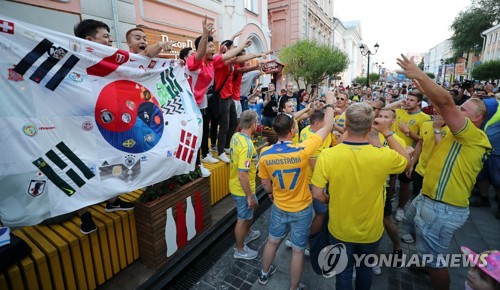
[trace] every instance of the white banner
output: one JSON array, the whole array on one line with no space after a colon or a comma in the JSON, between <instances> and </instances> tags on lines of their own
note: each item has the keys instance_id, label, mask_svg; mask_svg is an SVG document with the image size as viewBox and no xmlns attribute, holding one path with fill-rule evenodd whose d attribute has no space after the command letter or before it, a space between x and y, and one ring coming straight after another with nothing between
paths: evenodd
<instances>
[{"instance_id":1,"label":"white banner","mask_svg":"<svg viewBox=\"0 0 500 290\"><path fill-rule=\"evenodd\" d=\"M36 224L47 218L63 214L169 178L193 170L198 148L201 143L202 119L184 74L184 68L177 61L165 59L153 59L31 25L0 15L0 100L0 145L2 156L0 160L0 219L6 226L20 226Z\"/></svg>"}]
</instances>

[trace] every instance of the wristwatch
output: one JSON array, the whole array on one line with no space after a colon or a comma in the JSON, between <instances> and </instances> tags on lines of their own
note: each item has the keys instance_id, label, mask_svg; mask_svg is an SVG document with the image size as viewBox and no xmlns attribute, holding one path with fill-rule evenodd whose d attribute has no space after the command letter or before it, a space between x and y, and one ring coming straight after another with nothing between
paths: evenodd
<instances>
[{"instance_id":1,"label":"wristwatch","mask_svg":"<svg viewBox=\"0 0 500 290\"><path fill-rule=\"evenodd\" d=\"M325 109L329 107L333 109L334 109L334 106L332 104L328 104L324 106Z\"/></svg>"},{"instance_id":2,"label":"wristwatch","mask_svg":"<svg viewBox=\"0 0 500 290\"><path fill-rule=\"evenodd\" d=\"M439 129L434 129L434 133L437 134L441 134L441 130Z\"/></svg>"}]
</instances>

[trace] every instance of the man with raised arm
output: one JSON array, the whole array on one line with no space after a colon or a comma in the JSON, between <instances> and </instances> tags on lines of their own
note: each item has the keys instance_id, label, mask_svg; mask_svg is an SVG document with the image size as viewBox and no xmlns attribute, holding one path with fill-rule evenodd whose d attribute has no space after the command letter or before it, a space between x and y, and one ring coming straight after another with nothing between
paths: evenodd
<instances>
[{"instance_id":1,"label":"man with raised arm","mask_svg":"<svg viewBox=\"0 0 500 290\"><path fill-rule=\"evenodd\" d=\"M413 81L439 111L448 126L451 133L446 135L436 146L429 158L420 195L415 198L405 216L405 225L409 230L414 229L416 236L416 243L419 254L430 254L434 256L433 260L426 264L434 289L450 289L450 279L446 264L437 262L437 255L446 254L455 231L461 227L467 219L469 214L469 197L479 172L491 146L485 133L480 128L488 113L483 102L478 99L469 99L458 108L455 104L453 98L447 91L436 84L411 60L402 55L398 60L398 65L402 68L400 72Z\"/></svg>"}]
</instances>

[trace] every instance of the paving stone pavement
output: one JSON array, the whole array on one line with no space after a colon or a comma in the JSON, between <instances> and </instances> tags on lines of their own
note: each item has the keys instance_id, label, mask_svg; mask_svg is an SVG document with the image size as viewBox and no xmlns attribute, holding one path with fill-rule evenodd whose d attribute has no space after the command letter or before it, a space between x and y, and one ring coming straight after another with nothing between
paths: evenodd
<instances>
[{"instance_id":1,"label":"paving stone pavement","mask_svg":"<svg viewBox=\"0 0 500 290\"><path fill-rule=\"evenodd\" d=\"M233 258L233 248L229 249L201 279L192 289L274 289L289 289L289 265L292 251L282 243L277 252L274 263L278 268L276 272L265 286L260 285L257 280L261 270L262 254L268 232L270 209L269 209L255 221L253 227L261 231L261 237L249 243L249 247L260 252L255 260L237 260ZM500 221L493 218L498 204L494 203L491 208L470 208L470 216L466 223L455 234L450 246L450 253L459 253L459 246L465 245L478 252L490 249L500 249ZM405 268L399 269L382 267L382 275L373 275L372 289L394 290L398 289L409 290L431 289L430 277L420 272L414 272ZM308 289L335 289L335 278L325 278L314 273L310 265L310 259L306 258L303 278L302 280ZM451 289L464 289L467 272L467 268L450 268ZM392 244L385 232L380 245L380 253L392 253ZM415 243L410 244L400 243L405 254L416 253Z\"/></svg>"}]
</instances>

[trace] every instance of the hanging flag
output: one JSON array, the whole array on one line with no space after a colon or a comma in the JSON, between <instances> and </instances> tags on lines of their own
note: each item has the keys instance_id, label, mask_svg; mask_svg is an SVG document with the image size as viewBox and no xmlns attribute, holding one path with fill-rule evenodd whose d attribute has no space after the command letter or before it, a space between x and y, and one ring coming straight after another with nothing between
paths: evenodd
<instances>
[{"instance_id":1,"label":"hanging flag","mask_svg":"<svg viewBox=\"0 0 500 290\"><path fill-rule=\"evenodd\" d=\"M0 47L2 51L0 62L0 86L2 90L0 112L0 145L2 149L0 161L0 219L7 227L34 225L48 218L71 212L133 190L147 186L194 169L195 155L200 145L202 128L201 115L184 74L184 67L174 60L153 59L39 27L0 15Z\"/></svg>"}]
</instances>

